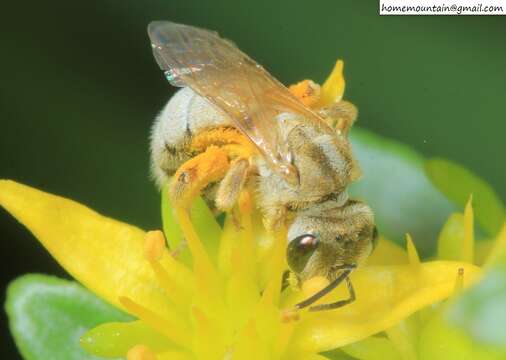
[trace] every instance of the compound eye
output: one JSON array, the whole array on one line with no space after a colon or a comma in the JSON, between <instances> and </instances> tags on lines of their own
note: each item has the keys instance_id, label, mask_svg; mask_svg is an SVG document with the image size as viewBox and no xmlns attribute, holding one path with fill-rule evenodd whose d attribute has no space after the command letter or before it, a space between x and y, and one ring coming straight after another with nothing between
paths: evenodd
<instances>
[{"instance_id":1,"label":"compound eye","mask_svg":"<svg viewBox=\"0 0 506 360\"><path fill-rule=\"evenodd\" d=\"M301 273L304 269L309 259L313 254L316 249L318 248L319 242L318 238L312 234L303 234L290 241L287 248L287 261L289 266L293 271L297 273Z\"/></svg>"}]
</instances>

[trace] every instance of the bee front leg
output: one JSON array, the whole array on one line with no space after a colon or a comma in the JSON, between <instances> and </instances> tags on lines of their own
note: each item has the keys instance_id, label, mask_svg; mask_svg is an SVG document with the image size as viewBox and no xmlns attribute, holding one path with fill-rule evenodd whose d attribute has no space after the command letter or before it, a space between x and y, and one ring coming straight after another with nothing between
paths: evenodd
<instances>
[{"instance_id":1,"label":"bee front leg","mask_svg":"<svg viewBox=\"0 0 506 360\"><path fill-rule=\"evenodd\" d=\"M173 177L169 186L169 195L175 207L187 208L195 197L199 196L201 191L210 183L221 180L227 172L230 166L227 154L224 150L216 146L209 146L204 152L192 158L181 165Z\"/></svg>"},{"instance_id":2,"label":"bee front leg","mask_svg":"<svg viewBox=\"0 0 506 360\"><path fill-rule=\"evenodd\" d=\"M321 110L320 112L330 125L339 133L347 136L356 119L358 115L358 110L355 105L348 101L344 100L339 100L341 101L336 102L329 107Z\"/></svg>"},{"instance_id":3,"label":"bee front leg","mask_svg":"<svg viewBox=\"0 0 506 360\"><path fill-rule=\"evenodd\" d=\"M226 212L231 210L238 200L247 178L249 166L249 160L240 158L234 161L231 165L228 171L220 183L216 197L216 207L220 210Z\"/></svg>"}]
</instances>

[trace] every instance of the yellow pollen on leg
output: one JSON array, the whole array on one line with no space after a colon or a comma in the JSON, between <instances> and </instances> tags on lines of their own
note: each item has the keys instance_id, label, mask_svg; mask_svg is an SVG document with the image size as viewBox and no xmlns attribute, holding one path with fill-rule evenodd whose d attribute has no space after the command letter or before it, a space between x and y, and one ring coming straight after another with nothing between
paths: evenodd
<instances>
[{"instance_id":1,"label":"yellow pollen on leg","mask_svg":"<svg viewBox=\"0 0 506 360\"><path fill-rule=\"evenodd\" d=\"M136 345L129 350L127 354L127 360L156 360L156 356L155 355L147 346L143 345Z\"/></svg>"},{"instance_id":2,"label":"yellow pollen on leg","mask_svg":"<svg viewBox=\"0 0 506 360\"><path fill-rule=\"evenodd\" d=\"M300 100L306 107L311 107L317 103L320 99L320 85L317 84L310 80L304 80L300 82L289 87L290 92Z\"/></svg>"}]
</instances>

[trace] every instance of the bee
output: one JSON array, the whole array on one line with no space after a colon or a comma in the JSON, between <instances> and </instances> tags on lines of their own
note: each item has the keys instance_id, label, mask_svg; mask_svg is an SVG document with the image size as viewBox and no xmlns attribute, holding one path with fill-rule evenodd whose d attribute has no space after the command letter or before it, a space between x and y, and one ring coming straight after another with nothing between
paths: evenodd
<instances>
[{"instance_id":1,"label":"bee","mask_svg":"<svg viewBox=\"0 0 506 360\"><path fill-rule=\"evenodd\" d=\"M163 21L149 23L148 32L156 61L171 84L180 88L168 102L155 120L151 138L151 157L154 176L160 186L169 183L169 195L175 205L186 207L201 193L213 200L217 210L228 211L233 207L245 187L250 185L255 191L256 203L262 213L267 227L274 230L283 224L287 226L287 263L300 282L316 276L324 276L330 281L328 286L299 304L297 308L309 307L312 311L338 308L355 300L355 295L349 275L372 251L377 234L372 211L365 203L350 199L347 193L347 186L358 177L360 172L353 156L347 134L356 117L357 111L351 103L344 101L313 111L262 67L241 51L230 41L222 38L215 32L191 26ZM314 305L316 301L344 281L347 285L350 298L333 303ZM306 92L319 92L319 85L310 82Z\"/></svg>"}]
</instances>

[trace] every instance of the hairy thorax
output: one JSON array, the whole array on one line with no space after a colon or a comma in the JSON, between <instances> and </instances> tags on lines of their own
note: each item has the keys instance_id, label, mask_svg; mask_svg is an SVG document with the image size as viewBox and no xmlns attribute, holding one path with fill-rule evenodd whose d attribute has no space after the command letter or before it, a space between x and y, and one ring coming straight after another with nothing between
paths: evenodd
<instances>
[{"instance_id":1,"label":"hairy thorax","mask_svg":"<svg viewBox=\"0 0 506 360\"><path fill-rule=\"evenodd\" d=\"M358 176L358 170L351 154L351 146L345 137L321 128L291 114L281 114L280 123L292 156L293 162L299 173L299 185L294 187L289 185L276 173L271 170L262 159L256 160L259 171L258 186L258 199L267 216L275 216L279 212L295 212L303 210L320 203L330 200L345 200L345 187Z\"/></svg>"}]
</instances>

